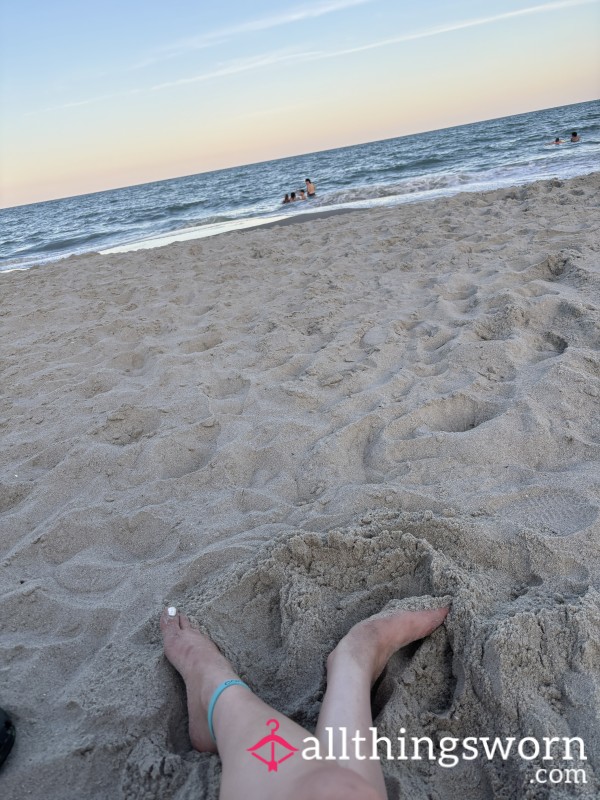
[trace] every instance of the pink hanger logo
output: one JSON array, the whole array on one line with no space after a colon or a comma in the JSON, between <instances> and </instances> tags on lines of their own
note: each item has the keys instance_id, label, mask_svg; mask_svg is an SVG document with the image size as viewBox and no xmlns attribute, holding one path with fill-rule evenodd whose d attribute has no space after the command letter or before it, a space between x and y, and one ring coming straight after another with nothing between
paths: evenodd
<instances>
[{"instance_id":1,"label":"pink hanger logo","mask_svg":"<svg viewBox=\"0 0 600 800\"><path fill-rule=\"evenodd\" d=\"M279 722L274 719L269 719L265 725L271 729L271 733L262 739L252 747L247 749L249 753L267 766L269 772L273 771L277 773L279 765L294 755L298 750L283 738L275 734L280 726ZM275 756L279 753L279 757ZM262 755L259 751L262 750Z\"/></svg>"}]
</instances>

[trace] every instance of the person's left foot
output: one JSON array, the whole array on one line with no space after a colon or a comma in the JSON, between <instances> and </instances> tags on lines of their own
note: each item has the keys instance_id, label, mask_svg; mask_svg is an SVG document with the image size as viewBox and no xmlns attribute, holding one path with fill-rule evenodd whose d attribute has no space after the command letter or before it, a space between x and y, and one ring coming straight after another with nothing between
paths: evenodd
<instances>
[{"instance_id":1,"label":"person's left foot","mask_svg":"<svg viewBox=\"0 0 600 800\"><path fill-rule=\"evenodd\" d=\"M412 642L424 638L441 625L448 613L449 608L442 607L438 609L414 611L398 610L377 614L356 624L340 642L328 658L327 665L329 672L341 663L346 670L351 663L358 667L362 673L368 675L372 685L382 672L393 653Z\"/></svg>"},{"instance_id":2,"label":"person's left foot","mask_svg":"<svg viewBox=\"0 0 600 800\"><path fill-rule=\"evenodd\" d=\"M182 677L186 685L190 739L194 748L201 752L217 752L217 748L210 735L207 716L208 708L213 692L224 681L238 678L231 665L209 638L193 628L189 620L183 613L177 612L174 617L169 616L165 608L160 620L165 655Z\"/></svg>"}]
</instances>

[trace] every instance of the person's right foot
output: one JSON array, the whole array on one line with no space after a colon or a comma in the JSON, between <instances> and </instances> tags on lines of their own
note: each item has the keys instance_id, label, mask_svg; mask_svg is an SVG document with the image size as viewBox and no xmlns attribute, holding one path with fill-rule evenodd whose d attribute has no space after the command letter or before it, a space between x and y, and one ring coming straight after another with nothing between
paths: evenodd
<instances>
[{"instance_id":1,"label":"person's right foot","mask_svg":"<svg viewBox=\"0 0 600 800\"><path fill-rule=\"evenodd\" d=\"M346 668L352 663L368 676L372 685L382 672L393 653L412 642L424 638L441 625L450 610L446 607L416 611L392 610L377 614L356 624L340 642L328 658L327 666L329 672L338 665Z\"/></svg>"},{"instance_id":2,"label":"person's right foot","mask_svg":"<svg viewBox=\"0 0 600 800\"><path fill-rule=\"evenodd\" d=\"M186 685L190 739L194 748L201 752L217 752L217 748L210 735L207 714L209 703L215 689L224 681L237 678L233 668L211 640L193 627L188 619L183 613L177 612L174 617L170 617L165 609L160 619L165 655L182 677Z\"/></svg>"}]
</instances>

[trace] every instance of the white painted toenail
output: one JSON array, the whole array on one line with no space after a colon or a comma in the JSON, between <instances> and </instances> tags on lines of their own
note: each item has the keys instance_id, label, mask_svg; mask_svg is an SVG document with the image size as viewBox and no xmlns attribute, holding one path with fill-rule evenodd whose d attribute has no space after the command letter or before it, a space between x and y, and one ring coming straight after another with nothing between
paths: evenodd
<instances>
[{"instance_id":1,"label":"white painted toenail","mask_svg":"<svg viewBox=\"0 0 600 800\"><path fill-rule=\"evenodd\" d=\"M177 613L177 611L176 607L175 607L171 606L173 607L168 607L167 612L168 616L171 617L175 617Z\"/></svg>"}]
</instances>

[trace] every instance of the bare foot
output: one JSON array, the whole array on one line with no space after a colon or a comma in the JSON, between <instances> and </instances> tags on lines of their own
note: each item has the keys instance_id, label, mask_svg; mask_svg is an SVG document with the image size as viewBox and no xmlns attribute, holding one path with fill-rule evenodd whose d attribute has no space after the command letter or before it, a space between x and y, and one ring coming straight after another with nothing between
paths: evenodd
<instances>
[{"instance_id":1,"label":"bare foot","mask_svg":"<svg viewBox=\"0 0 600 800\"><path fill-rule=\"evenodd\" d=\"M341 665L346 670L352 663L369 678L371 685L376 681L394 652L410 643L425 637L441 625L448 613L449 608L443 607L437 609L413 611L400 610L375 615L356 624L340 642L328 658L327 666L329 672Z\"/></svg>"},{"instance_id":2,"label":"bare foot","mask_svg":"<svg viewBox=\"0 0 600 800\"><path fill-rule=\"evenodd\" d=\"M215 744L210 736L207 715L208 706L213 692L222 681L238 678L231 666L212 641L193 627L188 619L183 613L177 612L176 616L169 617L165 608L160 619L160 627L162 632L165 655L182 677L186 685L190 739L194 748L201 752L218 752Z\"/></svg>"}]
</instances>

